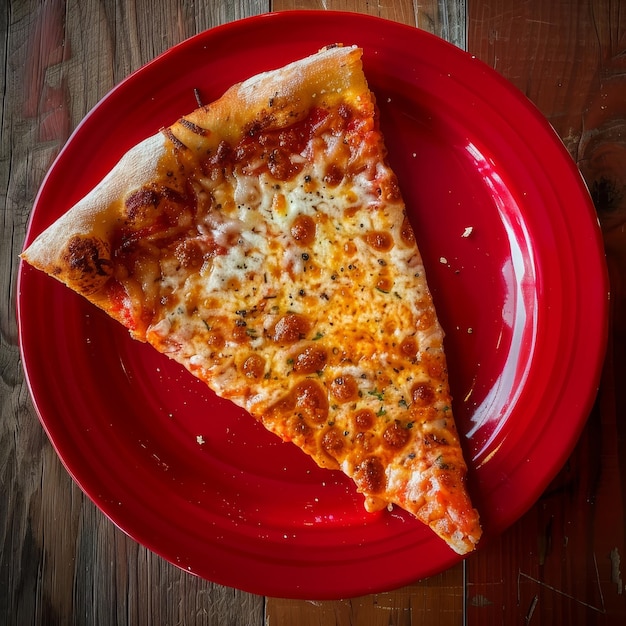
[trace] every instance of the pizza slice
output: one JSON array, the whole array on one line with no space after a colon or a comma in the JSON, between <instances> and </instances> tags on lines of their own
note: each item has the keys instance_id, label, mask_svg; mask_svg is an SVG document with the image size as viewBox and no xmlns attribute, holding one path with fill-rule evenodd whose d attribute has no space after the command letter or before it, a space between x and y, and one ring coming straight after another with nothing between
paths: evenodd
<instances>
[{"instance_id":1,"label":"pizza slice","mask_svg":"<svg viewBox=\"0 0 626 626\"><path fill-rule=\"evenodd\" d=\"M363 73L360 48L331 46L307 58L237 84L211 105L201 107L130 150L104 180L24 250L23 259L69 286L128 328L132 336L179 362L218 394L242 407L274 434L298 446L322 467L341 470L354 480L369 512L397 504L433 529L458 554L473 550L481 535L479 519L465 487L467 469L452 413L442 332L425 278L424 267L394 173L388 165L375 102Z\"/></svg>"}]
</instances>

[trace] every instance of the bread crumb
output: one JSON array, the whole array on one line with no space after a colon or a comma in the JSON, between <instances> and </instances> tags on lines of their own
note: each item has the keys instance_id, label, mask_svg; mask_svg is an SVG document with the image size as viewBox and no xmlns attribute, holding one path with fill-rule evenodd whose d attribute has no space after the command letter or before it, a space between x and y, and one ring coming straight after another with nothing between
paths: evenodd
<instances>
[{"instance_id":1,"label":"bread crumb","mask_svg":"<svg viewBox=\"0 0 626 626\"><path fill-rule=\"evenodd\" d=\"M462 237L466 238L470 236L471 235L473 231L473 227L471 226L467 226L469 227L466 227L462 235Z\"/></svg>"},{"instance_id":2,"label":"bread crumb","mask_svg":"<svg viewBox=\"0 0 626 626\"><path fill-rule=\"evenodd\" d=\"M196 440L199 445L203 445L205 442L205 441L202 435L197 435L196 438Z\"/></svg>"},{"instance_id":3,"label":"bread crumb","mask_svg":"<svg viewBox=\"0 0 626 626\"><path fill-rule=\"evenodd\" d=\"M440 263L444 264L444 265L448 263L448 262L446 258L442 256L442 258L441 256L439 260L440 262Z\"/></svg>"}]
</instances>

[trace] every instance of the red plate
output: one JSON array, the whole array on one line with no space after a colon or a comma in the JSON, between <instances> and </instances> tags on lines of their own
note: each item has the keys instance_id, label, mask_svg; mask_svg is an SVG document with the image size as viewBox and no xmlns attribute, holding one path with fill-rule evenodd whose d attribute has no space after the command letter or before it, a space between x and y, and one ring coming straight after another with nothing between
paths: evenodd
<instances>
[{"instance_id":1,"label":"red plate","mask_svg":"<svg viewBox=\"0 0 626 626\"><path fill-rule=\"evenodd\" d=\"M32 215L27 242L60 215L93 186L130 146L195 108L194 87L208 103L232 83L309 54L328 43L339 41L364 47L364 68L378 101L392 164L398 175L425 260L440 317L445 329L456 415L471 469L469 486L482 516L486 538L502 531L531 506L571 452L594 398L605 345L608 290L600 235L593 207L571 159L546 121L521 94L478 60L437 38L413 28L362 15L325 12L289 12L251 18L216 28L181 43L122 82L87 116L62 151L41 188ZM450 567L460 558L423 526L400 511L366 514L351 483L339 473L321 470L295 448L274 438L242 411L219 399L174 363L128 337L126 331L57 282L24 265L20 268L18 310L22 355L30 389L44 427L70 474L112 521L138 541L176 565L216 582L264 595L318 599L347 597L400 586Z\"/></svg>"}]
</instances>

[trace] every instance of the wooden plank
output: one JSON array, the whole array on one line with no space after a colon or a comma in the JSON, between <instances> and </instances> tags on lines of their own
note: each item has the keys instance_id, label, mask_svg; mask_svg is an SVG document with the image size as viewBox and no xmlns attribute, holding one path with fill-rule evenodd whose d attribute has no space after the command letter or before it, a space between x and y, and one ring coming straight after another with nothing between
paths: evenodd
<instances>
[{"instance_id":1,"label":"wooden plank","mask_svg":"<svg viewBox=\"0 0 626 626\"><path fill-rule=\"evenodd\" d=\"M272 0L272 11L293 10L326 10L358 12L404 23L414 26L435 34L464 49L466 45L466 0L425 0L421 2L414 0L385 0L378 2L363 2L359 0Z\"/></svg>"},{"instance_id":2,"label":"wooden plank","mask_svg":"<svg viewBox=\"0 0 626 626\"><path fill-rule=\"evenodd\" d=\"M532 101L552 123L560 136L571 142L580 130L582 111L601 55L590 4L571 0L557 3L532 0L522 3L509 0L492 1L486 0L468 0L468 50L504 76Z\"/></svg>"},{"instance_id":3,"label":"wooden plank","mask_svg":"<svg viewBox=\"0 0 626 626\"><path fill-rule=\"evenodd\" d=\"M360 2L356 0L272 0L272 11L295 10L323 10L357 12L376 16L415 25L416 21L416 9L412 0L384 0L380 2Z\"/></svg>"},{"instance_id":4,"label":"wooden plank","mask_svg":"<svg viewBox=\"0 0 626 626\"><path fill-rule=\"evenodd\" d=\"M458 626L462 623L463 601L463 568L460 564L438 575L394 591L357 597L338 601L304 601L273 598L268 598L266 604L266 626L279 626L290 624L301 626L349 626L353 625L382 626L411 626L417 624L435 623L439 626Z\"/></svg>"},{"instance_id":5,"label":"wooden plank","mask_svg":"<svg viewBox=\"0 0 626 626\"><path fill-rule=\"evenodd\" d=\"M604 153L589 154L589 137L602 138L603 128L623 123L626 112L626 88L623 58L626 47L626 17L617 4L607 0L548 2L533 0L525 2L468 0L469 25L468 49L511 81L534 102L552 124L586 176L590 188L595 191L596 207L603 225L612 286L612 329L602 386L597 403L579 443L561 472L533 507L517 524L468 562L468 624L622 624L626 622L626 599L623 587L623 558L625 548L626 454L626 396L623 383L626 378L626 314L624 280L626 275L625 196L620 191L626 187L626 132L605 132Z\"/></svg>"}]
</instances>

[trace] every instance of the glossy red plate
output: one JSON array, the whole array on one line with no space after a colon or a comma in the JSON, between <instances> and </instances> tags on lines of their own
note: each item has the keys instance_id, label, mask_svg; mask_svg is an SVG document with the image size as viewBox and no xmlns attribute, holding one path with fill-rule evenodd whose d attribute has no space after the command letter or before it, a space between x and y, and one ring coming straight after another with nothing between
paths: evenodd
<instances>
[{"instance_id":1,"label":"glossy red plate","mask_svg":"<svg viewBox=\"0 0 626 626\"><path fill-rule=\"evenodd\" d=\"M91 188L130 146L195 108L194 87L208 103L236 81L312 53L325 44L338 41L363 46L365 71L378 100L392 164L398 175L423 254L440 317L445 329L456 415L471 469L469 485L484 524L486 539L503 530L529 508L562 465L578 437L595 395L605 343L608 292L601 241L593 207L576 168L547 122L520 93L478 60L437 38L413 28L362 15L325 12L290 12L255 17L212 29L171 49L121 83L84 119L59 156L41 188L32 214L27 243ZM337 472L323 471L295 448L274 438L242 411L216 397L177 365L129 338L125 330L57 282L24 265L19 273L18 312L23 360L32 396L44 427L70 474L109 518L131 536L177 566L216 582L265 595L319 599L345 597L393 588L443 570L460 559L424 526L398 510L367 515L350 481Z\"/></svg>"}]
</instances>

